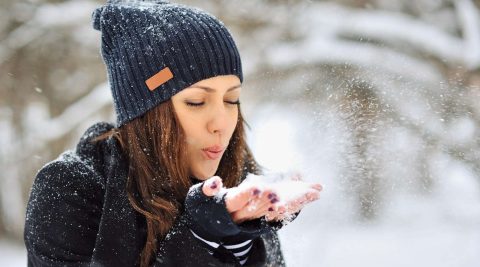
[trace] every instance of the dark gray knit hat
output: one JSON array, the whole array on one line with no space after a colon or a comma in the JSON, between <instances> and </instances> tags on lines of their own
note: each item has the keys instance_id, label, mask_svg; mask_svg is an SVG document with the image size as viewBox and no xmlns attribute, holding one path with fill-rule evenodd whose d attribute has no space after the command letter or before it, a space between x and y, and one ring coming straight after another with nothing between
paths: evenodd
<instances>
[{"instance_id":1,"label":"dark gray knit hat","mask_svg":"<svg viewBox=\"0 0 480 267\"><path fill-rule=\"evenodd\" d=\"M109 81L116 111L118 127L135 118L142 116L150 109L169 99L178 92L201 80L221 75L237 75L242 83L243 79L240 56L234 41L231 35L222 22L211 15L199 9L163 1L118 0L108 1L106 5L98 8L92 13L93 27L102 33L101 53L107 68Z\"/></svg>"}]
</instances>

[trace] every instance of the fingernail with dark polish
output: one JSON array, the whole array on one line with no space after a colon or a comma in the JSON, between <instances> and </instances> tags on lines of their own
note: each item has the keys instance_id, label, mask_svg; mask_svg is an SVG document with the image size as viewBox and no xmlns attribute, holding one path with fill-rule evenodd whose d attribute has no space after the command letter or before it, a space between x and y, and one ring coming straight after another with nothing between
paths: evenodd
<instances>
[{"instance_id":1,"label":"fingernail with dark polish","mask_svg":"<svg viewBox=\"0 0 480 267\"><path fill-rule=\"evenodd\" d=\"M253 195L257 195L260 194L260 190L256 189L253 191Z\"/></svg>"},{"instance_id":2,"label":"fingernail with dark polish","mask_svg":"<svg viewBox=\"0 0 480 267\"><path fill-rule=\"evenodd\" d=\"M278 200L278 199L275 198L271 200L272 205L273 204L279 201Z\"/></svg>"},{"instance_id":3,"label":"fingernail with dark polish","mask_svg":"<svg viewBox=\"0 0 480 267\"><path fill-rule=\"evenodd\" d=\"M270 199L274 198L274 194L273 193L269 193L268 198Z\"/></svg>"},{"instance_id":4,"label":"fingernail with dark polish","mask_svg":"<svg viewBox=\"0 0 480 267\"><path fill-rule=\"evenodd\" d=\"M268 210L269 211L273 211L274 210L271 206Z\"/></svg>"},{"instance_id":5,"label":"fingernail with dark polish","mask_svg":"<svg viewBox=\"0 0 480 267\"><path fill-rule=\"evenodd\" d=\"M216 182L212 182L212 184L210 186L211 189L216 189L217 187L217 186Z\"/></svg>"}]
</instances>

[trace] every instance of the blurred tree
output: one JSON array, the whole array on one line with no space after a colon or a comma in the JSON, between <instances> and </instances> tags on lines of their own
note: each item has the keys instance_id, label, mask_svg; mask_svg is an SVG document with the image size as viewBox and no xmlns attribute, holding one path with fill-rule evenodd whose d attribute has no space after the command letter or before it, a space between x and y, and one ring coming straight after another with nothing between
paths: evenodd
<instances>
[{"instance_id":1,"label":"blurred tree","mask_svg":"<svg viewBox=\"0 0 480 267\"><path fill-rule=\"evenodd\" d=\"M479 1L421 0L417 1L365 0L311 1L290 0L214 1L184 0L178 2L199 6L221 18L231 29L242 53L247 86L253 89L244 91L252 110L260 109L265 103L278 103L297 112L299 106L307 107L302 112L324 115L337 112L344 121L335 124L347 125L350 133L337 138L349 138L345 141L344 190L355 194L354 201L362 218L373 219L381 214L381 202L387 198L387 188L400 181L413 182L424 193L428 193L436 178L431 176L432 154L443 153L472 167L478 176L480 169L480 143L478 132L480 121L480 36ZM0 170L0 234L22 238L24 209L33 177L38 169L67 148L71 148L88 125L98 120L113 120L105 70L99 54L100 34L91 28L90 16L93 9L104 1L59 1L36 0L24 1L2 0L0 5ZM418 162L405 161L404 166L412 177L399 177L384 175L383 170L396 163L379 157L379 151L389 151L389 130L393 127L404 129L423 142L417 153Z\"/></svg>"}]
</instances>

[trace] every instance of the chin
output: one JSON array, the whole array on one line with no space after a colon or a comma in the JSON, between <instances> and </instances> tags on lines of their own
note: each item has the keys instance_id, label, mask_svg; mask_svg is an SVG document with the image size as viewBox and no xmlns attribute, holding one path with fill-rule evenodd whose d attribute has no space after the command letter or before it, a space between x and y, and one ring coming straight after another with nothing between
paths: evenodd
<instances>
[{"instance_id":1,"label":"chin","mask_svg":"<svg viewBox=\"0 0 480 267\"><path fill-rule=\"evenodd\" d=\"M196 178L200 180L206 180L211 177L215 175L215 173L217 170L217 168L213 169L215 170L198 170L194 172Z\"/></svg>"}]
</instances>

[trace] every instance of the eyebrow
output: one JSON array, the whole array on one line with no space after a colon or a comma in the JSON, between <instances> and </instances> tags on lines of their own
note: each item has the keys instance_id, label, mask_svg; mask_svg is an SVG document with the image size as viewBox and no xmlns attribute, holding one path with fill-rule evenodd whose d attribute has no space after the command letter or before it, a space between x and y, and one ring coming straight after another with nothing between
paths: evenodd
<instances>
[{"instance_id":1,"label":"eyebrow","mask_svg":"<svg viewBox=\"0 0 480 267\"><path fill-rule=\"evenodd\" d=\"M188 88L196 88L203 89L208 92L212 92L216 91L216 90L210 87L201 86L199 85L194 85L196 86L191 86ZM228 89L227 88L227 92L228 92L241 87L241 84L237 84L239 85L236 85Z\"/></svg>"}]
</instances>

